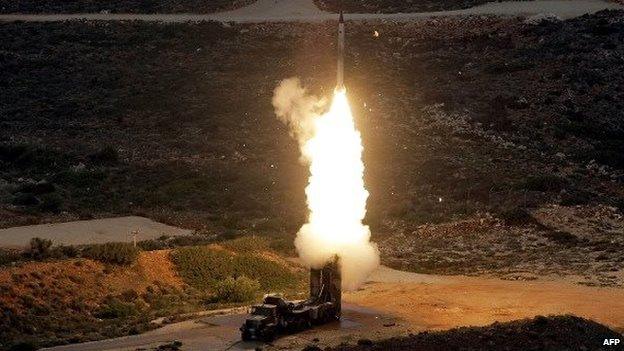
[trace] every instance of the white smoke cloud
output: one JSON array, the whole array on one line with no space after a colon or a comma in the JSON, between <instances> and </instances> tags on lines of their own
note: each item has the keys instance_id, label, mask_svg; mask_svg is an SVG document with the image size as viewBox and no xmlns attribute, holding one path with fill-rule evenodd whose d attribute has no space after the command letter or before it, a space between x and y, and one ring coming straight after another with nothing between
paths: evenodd
<instances>
[{"instance_id":1,"label":"white smoke cloud","mask_svg":"<svg viewBox=\"0 0 624 351\"><path fill-rule=\"evenodd\" d=\"M364 166L361 159L362 148L360 134L355 128L345 92L337 92L329 111L323 111L327 106L327 101L309 94L297 78L290 78L281 82L274 92L273 103L277 117L290 128L292 136L298 140L302 154L301 161L311 166L311 175L306 192L311 213L307 223L300 229L295 240L295 245L302 261L309 267L320 268L337 254L340 258L343 290L352 290L358 288L379 265L379 253L375 244L370 242L370 228L361 223L366 211L365 206L368 193L364 187L363 178Z\"/></svg>"},{"instance_id":2,"label":"white smoke cloud","mask_svg":"<svg viewBox=\"0 0 624 351\"><path fill-rule=\"evenodd\" d=\"M278 119L290 127L292 137L298 141L301 147L313 136L314 126L314 119L319 117L322 110L326 107L327 103L326 99L321 99L309 94L303 86L298 78L294 77L283 80L274 91L272 102Z\"/></svg>"}]
</instances>

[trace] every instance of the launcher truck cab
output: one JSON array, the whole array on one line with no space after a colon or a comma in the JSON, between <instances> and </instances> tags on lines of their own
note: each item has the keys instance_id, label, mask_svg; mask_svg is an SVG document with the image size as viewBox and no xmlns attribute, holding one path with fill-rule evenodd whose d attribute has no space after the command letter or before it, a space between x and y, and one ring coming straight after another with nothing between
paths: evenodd
<instances>
[{"instance_id":1,"label":"launcher truck cab","mask_svg":"<svg viewBox=\"0 0 624 351\"><path fill-rule=\"evenodd\" d=\"M241 336L244 341L254 340L271 341L280 333L292 333L307 329L313 326L339 320L341 312L341 279L337 261L335 260L321 269L312 269L310 273L310 296L307 300L299 301L289 301L278 295L266 295L262 304L253 305L249 316L241 327Z\"/></svg>"}]
</instances>

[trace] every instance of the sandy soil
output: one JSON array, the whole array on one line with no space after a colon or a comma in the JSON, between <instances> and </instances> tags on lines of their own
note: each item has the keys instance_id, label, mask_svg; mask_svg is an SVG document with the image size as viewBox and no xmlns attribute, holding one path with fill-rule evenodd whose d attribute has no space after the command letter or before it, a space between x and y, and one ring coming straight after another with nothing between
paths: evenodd
<instances>
[{"instance_id":1,"label":"sandy soil","mask_svg":"<svg viewBox=\"0 0 624 351\"><path fill-rule=\"evenodd\" d=\"M338 345L342 343L355 343L362 338L374 340L426 330L440 330L461 326L481 326L497 321L502 322L540 315L571 314L592 319L620 332L624 331L624 305L618 302L624 300L624 289L579 286L565 281L505 281L492 278L481 278L454 276L438 276L410 273L382 267L370 277L369 281L361 290L344 294L343 318L341 322L278 339L273 345L263 345L266 350L299 350L312 342L321 347ZM152 348L176 340L182 341L184 350L253 350L260 344L240 342L238 329L246 316L242 314L206 317L174 324L144 334L89 343L51 348L58 351L121 350L134 350L138 348Z\"/></svg>"},{"instance_id":2,"label":"sandy soil","mask_svg":"<svg viewBox=\"0 0 624 351\"><path fill-rule=\"evenodd\" d=\"M6 268L0 271L0 287L10 287L9 292L0 296L0 302L4 302L19 309L21 305L18 300L19 296L29 295L48 304L51 296L56 295L66 302L77 298L88 305L98 304L105 295L118 295L131 290L140 293L144 293L148 287L156 283L180 289L185 285L177 274L169 257L169 250L158 251L142 252L139 256L137 262L130 267L108 267L100 262L84 259L78 259L50 262L29 262L19 266ZM38 296L39 286L45 286L47 291L42 291L48 295ZM58 292L52 291L58 288Z\"/></svg>"},{"instance_id":3,"label":"sandy soil","mask_svg":"<svg viewBox=\"0 0 624 351\"><path fill-rule=\"evenodd\" d=\"M163 235L174 236L191 234L191 231L159 223L143 217L130 216L126 217L113 218L38 225L16 227L4 229L0 229L0 247L23 247L28 245L31 238L38 237L52 240L55 244L74 245L113 242L129 242L133 240L132 232L138 230L137 241L157 238Z\"/></svg>"},{"instance_id":4,"label":"sandy soil","mask_svg":"<svg viewBox=\"0 0 624 351\"><path fill-rule=\"evenodd\" d=\"M336 19L336 15L319 10L314 4L312 0L260 0L253 4L237 10L211 14L110 14L106 13L96 14L53 14L31 15L22 14L6 15L0 15L0 21L60 21L77 19L92 20L135 20L165 22L211 21L250 23L257 22L316 22ZM539 1L510 1L490 3L463 10L432 12L414 13L379 14L346 14L346 20L393 20L398 21L419 19L440 16L478 15L494 15L507 16L524 15L528 16L542 13L553 14L563 18L571 18L606 9L623 9L623 5L599 0L543 0Z\"/></svg>"},{"instance_id":5,"label":"sandy soil","mask_svg":"<svg viewBox=\"0 0 624 351\"><path fill-rule=\"evenodd\" d=\"M502 322L540 315L549 315L572 314L593 320L619 331L624 332L624 305L617 301L624 301L624 289L587 287L561 280L545 281L509 281L492 278L453 276L435 276L416 274L382 268L365 287L357 291L345 294L344 300L349 303L365 307L376 308L402 319L414 330L441 330L461 326L481 326L490 324L496 321Z\"/></svg>"}]
</instances>

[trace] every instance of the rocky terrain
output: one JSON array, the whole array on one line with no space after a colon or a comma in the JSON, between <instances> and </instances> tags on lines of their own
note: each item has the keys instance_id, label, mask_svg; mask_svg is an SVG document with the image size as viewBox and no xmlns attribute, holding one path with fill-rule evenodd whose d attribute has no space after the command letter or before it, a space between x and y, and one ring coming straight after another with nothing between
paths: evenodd
<instances>
[{"instance_id":1,"label":"rocky terrain","mask_svg":"<svg viewBox=\"0 0 624 351\"><path fill-rule=\"evenodd\" d=\"M432 19L407 23L375 22L349 23L347 81L349 96L365 145L366 183L371 195L367 219L387 263L419 271L447 273L489 272L506 275L565 274L596 277L585 281L590 284L620 285L624 162L623 83L624 25L622 12L604 12L571 20L477 17ZM281 238L286 245L306 217L304 190L308 170L298 163L298 147L272 113L271 92L282 78L300 76L313 93L325 95L334 87L334 23L221 25L217 23L174 24L75 21L63 23L2 23L0 33L4 39L0 67L6 78L0 82L0 222L2 226L137 213L163 222L235 236L253 233ZM466 242L452 241L446 233L459 233ZM499 261L491 257L492 245L501 249ZM555 220L569 214L569 223Z\"/></svg>"},{"instance_id":2,"label":"rocky terrain","mask_svg":"<svg viewBox=\"0 0 624 351\"><path fill-rule=\"evenodd\" d=\"M326 11L333 12L338 12L342 9L345 13L371 13L424 12L450 10L463 9L493 1L491 0L453 0L449 1L429 0L403 1L405 0L367 0L363 1L353 0L315 0L315 4L320 8Z\"/></svg>"},{"instance_id":3,"label":"rocky terrain","mask_svg":"<svg viewBox=\"0 0 624 351\"><path fill-rule=\"evenodd\" d=\"M213 13L213 12L230 10L244 6L254 2L256 0L212 0L208 1L186 0L153 0L149 1L127 0L120 1L116 0L95 0L79 1L73 0L69 1L49 0L40 1L36 0L0 0L0 13L96 13L100 12L121 13L186 13L190 12L199 13Z\"/></svg>"},{"instance_id":4,"label":"rocky terrain","mask_svg":"<svg viewBox=\"0 0 624 351\"><path fill-rule=\"evenodd\" d=\"M603 207L564 207L554 206L523 214L524 218L513 218L505 222L488 215L483 215L467 220L437 225L424 225L411 229L397 229L395 235L381 243L382 256L388 265L401 269L414 271L472 275L494 274L504 279L519 280L533 280L547 277L568 276L583 284L605 286L624 286L624 275L622 269L624 258L621 248L624 244L624 220L615 208Z\"/></svg>"}]
</instances>

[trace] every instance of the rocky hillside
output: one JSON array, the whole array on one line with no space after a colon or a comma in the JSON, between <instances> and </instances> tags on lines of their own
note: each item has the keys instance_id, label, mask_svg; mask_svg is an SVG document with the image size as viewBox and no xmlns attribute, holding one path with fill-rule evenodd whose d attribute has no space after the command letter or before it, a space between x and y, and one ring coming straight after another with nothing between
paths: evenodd
<instances>
[{"instance_id":1,"label":"rocky hillside","mask_svg":"<svg viewBox=\"0 0 624 351\"><path fill-rule=\"evenodd\" d=\"M444 1L436 0L363 0L314 0L317 6L325 11L336 12L342 10L347 13L396 13L401 12L405 13L416 12L426 12L450 10L469 8L478 5L493 1L494 0L448 0Z\"/></svg>"},{"instance_id":2,"label":"rocky hillside","mask_svg":"<svg viewBox=\"0 0 624 351\"><path fill-rule=\"evenodd\" d=\"M0 23L4 46L0 54L0 67L7 77L0 82L0 226L35 222L134 213L179 225L234 235L257 233L289 238L305 220L306 168L298 163L298 146L274 115L270 97L281 78L300 76L313 94L329 95L335 80L335 27L334 23L231 25L212 23L182 24L79 22L59 23ZM366 184L370 194L367 219L378 242L417 231L418 226L482 220L504 223L487 236L513 239L517 229L537 236L558 247L536 248L544 258L569 240L577 261L589 250L598 257L604 237L587 238L562 226L534 220L542 210L556 205L568 212L581 205L580 215L610 211L619 216L624 205L623 83L624 27L623 12L607 11L571 20L478 17L433 19L407 23L371 22L349 24L347 66L349 96L365 146ZM621 241L615 240L606 255L608 269L621 270ZM412 267L450 272L422 261ZM583 250L577 251L577 240L591 240ZM440 256L455 254L440 245ZM505 269L518 266L511 260Z\"/></svg>"},{"instance_id":3,"label":"rocky hillside","mask_svg":"<svg viewBox=\"0 0 624 351\"><path fill-rule=\"evenodd\" d=\"M151 0L147 1L131 0L84 0L80 1L74 0L67 1L57 0L0 0L0 13L98 13L102 12L115 13L211 13L221 11L230 10L244 6L254 2L256 0L212 0L208 1L186 0Z\"/></svg>"}]
</instances>

